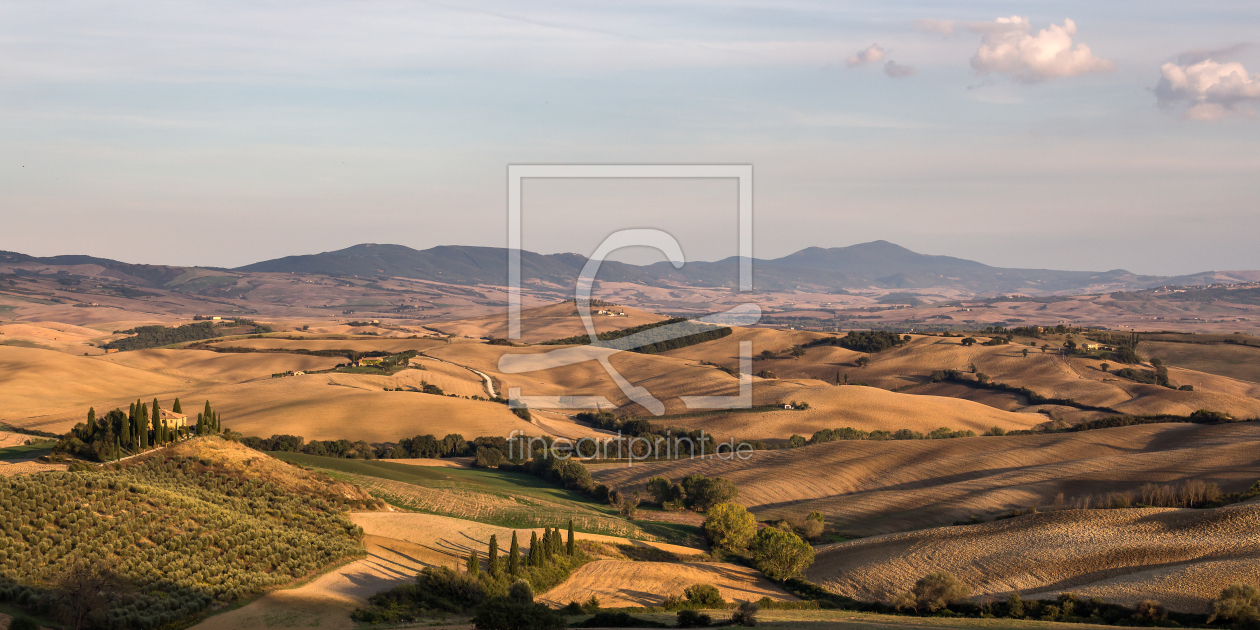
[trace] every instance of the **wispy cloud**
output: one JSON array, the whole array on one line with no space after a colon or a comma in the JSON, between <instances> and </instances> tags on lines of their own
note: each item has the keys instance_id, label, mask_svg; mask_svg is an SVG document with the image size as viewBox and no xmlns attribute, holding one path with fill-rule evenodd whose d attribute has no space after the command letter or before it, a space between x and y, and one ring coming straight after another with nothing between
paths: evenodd
<instances>
[{"instance_id":1,"label":"wispy cloud","mask_svg":"<svg viewBox=\"0 0 1260 630\"><path fill-rule=\"evenodd\" d=\"M884 66L885 74L893 78L907 78L915 75L916 71L914 67L898 64L890 59Z\"/></svg>"},{"instance_id":2,"label":"wispy cloud","mask_svg":"<svg viewBox=\"0 0 1260 630\"><path fill-rule=\"evenodd\" d=\"M846 62L850 67L864 65L870 63L877 63L883 60L886 55L886 51L876 43L856 53L848 58Z\"/></svg>"}]
</instances>

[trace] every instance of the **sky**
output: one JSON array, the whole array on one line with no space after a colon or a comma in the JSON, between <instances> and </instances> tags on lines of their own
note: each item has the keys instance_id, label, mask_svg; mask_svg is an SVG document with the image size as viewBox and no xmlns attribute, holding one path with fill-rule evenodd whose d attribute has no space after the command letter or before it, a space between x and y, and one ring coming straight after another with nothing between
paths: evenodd
<instances>
[{"instance_id":1,"label":"sky","mask_svg":"<svg viewBox=\"0 0 1260 630\"><path fill-rule=\"evenodd\" d=\"M1260 5L1251 0L1067 2L571 2L267 1L55 3L0 0L0 249L36 255L89 254L132 262L232 267L281 256L329 251L368 241L424 248L446 244L506 246L507 164L752 164L755 256L773 259L809 246L834 247L884 239L923 253L951 255L1009 267L1131 271L1170 275L1211 270L1260 269L1260 119ZM523 194L525 249L589 254L613 230L650 227L674 233L689 259L712 260L735 254L737 190L731 180L527 181ZM659 259L646 251L621 254L635 263Z\"/></svg>"}]
</instances>

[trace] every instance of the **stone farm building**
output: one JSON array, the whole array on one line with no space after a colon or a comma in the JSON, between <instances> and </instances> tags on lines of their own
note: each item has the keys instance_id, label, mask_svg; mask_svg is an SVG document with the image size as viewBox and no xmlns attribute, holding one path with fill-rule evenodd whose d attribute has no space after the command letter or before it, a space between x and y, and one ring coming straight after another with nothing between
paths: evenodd
<instances>
[{"instance_id":1,"label":"stone farm building","mask_svg":"<svg viewBox=\"0 0 1260 630\"><path fill-rule=\"evenodd\" d=\"M183 428L187 426L188 419L186 415L175 413L165 409L160 409L160 419L170 428Z\"/></svg>"}]
</instances>

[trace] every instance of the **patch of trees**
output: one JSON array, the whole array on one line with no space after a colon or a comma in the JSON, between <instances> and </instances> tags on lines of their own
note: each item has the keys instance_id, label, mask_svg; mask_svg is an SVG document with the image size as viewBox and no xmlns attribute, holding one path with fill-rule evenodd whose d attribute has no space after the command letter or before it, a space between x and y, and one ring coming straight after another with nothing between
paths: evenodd
<instances>
[{"instance_id":1,"label":"patch of trees","mask_svg":"<svg viewBox=\"0 0 1260 630\"><path fill-rule=\"evenodd\" d=\"M428 434L403 439L396 443L368 443L364 441L334 440L313 440L308 442L301 436L275 434L268 438L249 436L238 438L241 444L259 451L299 453L318 456L351 459L403 459L475 456L484 449L491 449L501 454L501 461L506 461L507 440L500 437L480 437L470 441L458 434L450 434L440 439Z\"/></svg>"},{"instance_id":2,"label":"patch of trees","mask_svg":"<svg viewBox=\"0 0 1260 630\"><path fill-rule=\"evenodd\" d=\"M473 623L480 630L516 630L521 629L558 630L566 625L561 614L533 600L534 592L543 592L562 582L576 569L592 559L576 543L571 522L566 535L558 529L545 529L542 537L533 531L528 549L523 551L515 531L508 549L501 557L498 536L491 536L485 562L477 550L470 551L463 572L447 567L424 567L417 576L415 583L399 586L371 597L368 606L354 611L350 618L360 623L409 622L437 615L474 613Z\"/></svg>"},{"instance_id":3,"label":"patch of trees","mask_svg":"<svg viewBox=\"0 0 1260 630\"><path fill-rule=\"evenodd\" d=\"M143 326L119 332L125 334L133 334L133 336L111 342L102 346L106 349L115 349L121 351L128 351L160 347L180 343L215 338L221 336L212 323L206 322L201 322L175 327L167 327L159 325Z\"/></svg>"},{"instance_id":4,"label":"patch of trees","mask_svg":"<svg viewBox=\"0 0 1260 630\"><path fill-rule=\"evenodd\" d=\"M732 332L729 327L720 327L693 321L685 318L672 318L661 322L651 323L619 330L600 333L596 335L598 341L592 345L647 354L653 354L686 347L729 336ZM545 342L541 345L563 345L590 344L589 335L579 335ZM671 327L670 331L661 330L667 326Z\"/></svg>"},{"instance_id":5,"label":"patch of trees","mask_svg":"<svg viewBox=\"0 0 1260 630\"><path fill-rule=\"evenodd\" d=\"M97 470L0 477L0 504L6 515L0 523L0 599L37 614L57 617L73 628L69 612L91 621L93 628L146 629L175 626L212 607L294 581L360 551L360 530L346 519L340 510L366 506L326 496L291 491L246 475L222 471L193 458L155 456Z\"/></svg>"},{"instance_id":6,"label":"patch of trees","mask_svg":"<svg viewBox=\"0 0 1260 630\"><path fill-rule=\"evenodd\" d=\"M732 482L720 477L709 477L696 473L683 478L680 482L675 483L664 477L650 478L646 485L646 492L653 502L669 510L691 509L700 512L706 512L716 505L733 501L738 497L738 490Z\"/></svg>"},{"instance_id":7,"label":"patch of trees","mask_svg":"<svg viewBox=\"0 0 1260 630\"><path fill-rule=\"evenodd\" d=\"M221 432L221 417L206 400L205 411L198 414L194 425L181 427L172 425L162 418L158 400L153 399L151 414L149 404L138 400L130 405L130 411L126 413L117 408L98 418L93 407L88 410L86 421L78 424L67 434L63 436L53 450L54 455L61 456L67 455L97 462L111 461L196 435L206 435ZM182 414L180 402L177 398L172 406L175 413Z\"/></svg>"},{"instance_id":8,"label":"patch of trees","mask_svg":"<svg viewBox=\"0 0 1260 630\"><path fill-rule=\"evenodd\" d=\"M721 552L744 557L769 578L778 581L786 580L800 575L814 560L814 549L794 533L770 526L757 531L755 518L742 506L732 503L723 503L713 507L706 517L703 527L703 531L713 547Z\"/></svg>"},{"instance_id":9,"label":"patch of trees","mask_svg":"<svg viewBox=\"0 0 1260 630\"><path fill-rule=\"evenodd\" d=\"M1068 498L1061 494L1057 496L1051 509L1122 509L1148 507L1205 509L1234 504L1260 496L1260 481L1255 482L1247 491L1224 494L1215 483L1191 479L1178 484L1144 484L1138 490Z\"/></svg>"},{"instance_id":10,"label":"patch of trees","mask_svg":"<svg viewBox=\"0 0 1260 630\"><path fill-rule=\"evenodd\" d=\"M870 354L879 352L904 345L909 340L909 336L904 336L899 333L886 331L850 331L845 337L828 337L814 340L802 345L805 348L829 345L839 346L851 350Z\"/></svg>"},{"instance_id":11,"label":"patch of trees","mask_svg":"<svg viewBox=\"0 0 1260 630\"><path fill-rule=\"evenodd\" d=\"M967 430L956 431L946 427L942 427L926 434L908 429L901 429L894 431L877 430L873 431L868 431L847 427L835 429L825 429L815 432L807 441L801 440L799 445L812 445L837 441L858 440L869 440L873 441L892 440L951 439L949 438L976 437L975 431Z\"/></svg>"}]
</instances>

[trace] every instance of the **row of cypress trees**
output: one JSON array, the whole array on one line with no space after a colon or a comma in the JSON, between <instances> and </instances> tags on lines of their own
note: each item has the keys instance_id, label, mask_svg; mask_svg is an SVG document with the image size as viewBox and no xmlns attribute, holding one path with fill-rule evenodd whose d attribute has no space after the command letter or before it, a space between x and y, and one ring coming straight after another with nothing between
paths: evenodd
<instances>
[{"instance_id":1,"label":"row of cypress trees","mask_svg":"<svg viewBox=\"0 0 1260 630\"><path fill-rule=\"evenodd\" d=\"M76 436L85 442L92 442L103 436L108 442L97 451L97 456L104 460L120 459L127 451L138 453L153 447L175 442L191 434L202 435L222 432L220 413L214 411L207 399L204 411L198 414L195 427L172 427L162 419L159 401L155 398L150 405L139 400L130 404L129 412L125 415L117 408L98 420L94 408L90 408L87 414L87 421L82 431L76 431ZM176 397L171 411L177 414L183 414L180 400Z\"/></svg>"},{"instance_id":2,"label":"row of cypress trees","mask_svg":"<svg viewBox=\"0 0 1260 630\"><path fill-rule=\"evenodd\" d=\"M500 559L497 535L492 535L489 544L487 570L491 577L496 579L504 573L513 578L520 576L522 564L529 567L544 567L550 565L558 555L574 556L576 552L576 546L572 519L569 520L567 532L567 542L562 536L560 529L545 528L541 540L536 531L532 532L529 550L522 558L517 533L513 532L510 549L505 558ZM475 575L479 574L481 566L479 553L475 549L470 552L466 562L466 568L469 574Z\"/></svg>"}]
</instances>

